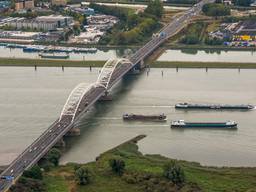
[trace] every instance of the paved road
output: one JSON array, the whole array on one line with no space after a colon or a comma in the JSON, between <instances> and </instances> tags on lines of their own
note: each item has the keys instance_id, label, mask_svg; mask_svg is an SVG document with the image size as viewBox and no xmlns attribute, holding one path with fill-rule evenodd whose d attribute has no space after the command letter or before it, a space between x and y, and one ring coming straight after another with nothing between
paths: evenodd
<instances>
[{"instance_id":1,"label":"paved road","mask_svg":"<svg viewBox=\"0 0 256 192\"><path fill-rule=\"evenodd\" d=\"M11 180L3 179L4 176L12 176L15 181L26 169L27 169L34 165L56 144L73 126L72 116L68 115L64 115L60 120L58 119L44 132L27 148L11 163L5 171L1 173L0 184L0 192L6 191L12 184L14 182ZM117 82L129 71L139 62L144 59L148 56L161 44L167 39L172 36L183 28L191 18L191 17L195 16L200 12L203 5L214 0L203 0L188 10L181 16L174 19L171 23L166 26L160 31L158 35L153 36L151 40L147 43L131 56L128 58L132 63L134 65L121 65L116 68L112 75L109 85L110 88ZM79 109L75 117L75 120L79 119L81 115L89 109L99 98L105 94L106 89L102 86L96 84L90 88L83 97L78 107Z\"/></svg>"}]
</instances>

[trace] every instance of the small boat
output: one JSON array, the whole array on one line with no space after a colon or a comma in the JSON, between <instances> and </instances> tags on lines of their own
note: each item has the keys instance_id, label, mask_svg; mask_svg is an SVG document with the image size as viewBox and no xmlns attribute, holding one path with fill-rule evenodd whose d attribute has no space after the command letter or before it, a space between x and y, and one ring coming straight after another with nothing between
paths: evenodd
<instances>
[{"instance_id":1,"label":"small boat","mask_svg":"<svg viewBox=\"0 0 256 192\"><path fill-rule=\"evenodd\" d=\"M250 110L255 108L255 106L253 105L243 105L245 104L237 105L220 104L195 104L183 103L179 103L175 105L176 110L177 109L213 109L218 110L216 109L233 110Z\"/></svg>"},{"instance_id":2,"label":"small boat","mask_svg":"<svg viewBox=\"0 0 256 192\"><path fill-rule=\"evenodd\" d=\"M6 43L0 43L0 46L6 46L8 44Z\"/></svg>"},{"instance_id":3,"label":"small boat","mask_svg":"<svg viewBox=\"0 0 256 192\"><path fill-rule=\"evenodd\" d=\"M25 48L26 46L27 45L13 44L8 44L7 43L6 48Z\"/></svg>"},{"instance_id":4,"label":"small boat","mask_svg":"<svg viewBox=\"0 0 256 192\"><path fill-rule=\"evenodd\" d=\"M38 55L42 58L57 59L68 59L69 57L69 55L67 54L61 54L47 53L41 53Z\"/></svg>"},{"instance_id":5,"label":"small boat","mask_svg":"<svg viewBox=\"0 0 256 192\"><path fill-rule=\"evenodd\" d=\"M176 120L171 122L171 128L235 128L237 127L237 123L235 121L219 122L186 122L183 120Z\"/></svg>"},{"instance_id":6,"label":"small boat","mask_svg":"<svg viewBox=\"0 0 256 192\"><path fill-rule=\"evenodd\" d=\"M23 48L23 52L39 52L44 50L45 48L42 46L28 46Z\"/></svg>"},{"instance_id":7,"label":"small boat","mask_svg":"<svg viewBox=\"0 0 256 192\"><path fill-rule=\"evenodd\" d=\"M166 115L162 114L158 115L147 115L131 114L124 114L123 116L123 120L135 120L150 121L166 121Z\"/></svg>"},{"instance_id":8,"label":"small boat","mask_svg":"<svg viewBox=\"0 0 256 192\"><path fill-rule=\"evenodd\" d=\"M95 48L73 48L73 51L76 53L93 53L97 52L97 49Z\"/></svg>"}]
</instances>

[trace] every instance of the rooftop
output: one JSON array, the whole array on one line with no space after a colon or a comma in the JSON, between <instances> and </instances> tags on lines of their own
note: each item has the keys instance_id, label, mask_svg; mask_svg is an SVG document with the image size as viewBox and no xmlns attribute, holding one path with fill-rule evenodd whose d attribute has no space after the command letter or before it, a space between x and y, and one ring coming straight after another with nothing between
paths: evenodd
<instances>
[{"instance_id":1,"label":"rooftop","mask_svg":"<svg viewBox=\"0 0 256 192\"><path fill-rule=\"evenodd\" d=\"M41 16L36 18L37 21L44 21L55 22L59 20L61 20L67 18L71 19L73 17L58 15L52 15L48 16Z\"/></svg>"}]
</instances>

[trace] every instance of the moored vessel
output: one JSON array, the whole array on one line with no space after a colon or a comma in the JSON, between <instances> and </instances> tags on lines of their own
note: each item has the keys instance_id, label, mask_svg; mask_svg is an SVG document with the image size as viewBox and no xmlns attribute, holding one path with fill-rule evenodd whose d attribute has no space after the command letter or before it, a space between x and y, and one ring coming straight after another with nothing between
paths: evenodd
<instances>
[{"instance_id":1,"label":"moored vessel","mask_svg":"<svg viewBox=\"0 0 256 192\"><path fill-rule=\"evenodd\" d=\"M148 115L132 114L124 114L123 117L124 120L135 120L150 121L166 121L166 115L162 114L158 115Z\"/></svg>"},{"instance_id":2,"label":"moored vessel","mask_svg":"<svg viewBox=\"0 0 256 192\"><path fill-rule=\"evenodd\" d=\"M177 109L213 109L218 110L216 109L233 110L250 110L255 108L255 106L253 105L248 104L248 105L243 104L239 105L220 104L197 104L183 103L179 103L175 105L176 110Z\"/></svg>"},{"instance_id":3,"label":"moored vessel","mask_svg":"<svg viewBox=\"0 0 256 192\"><path fill-rule=\"evenodd\" d=\"M176 120L171 122L171 128L235 128L237 127L237 123L234 121L218 122L187 122L183 120Z\"/></svg>"},{"instance_id":4,"label":"moored vessel","mask_svg":"<svg viewBox=\"0 0 256 192\"><path fill-rule=\"evenodd\" d=\"M45 53L41 53L38 55L42 58L57 59L68 59L69 57L69 55L67 54L59 54Z\"/></svg>"}]
</instances>

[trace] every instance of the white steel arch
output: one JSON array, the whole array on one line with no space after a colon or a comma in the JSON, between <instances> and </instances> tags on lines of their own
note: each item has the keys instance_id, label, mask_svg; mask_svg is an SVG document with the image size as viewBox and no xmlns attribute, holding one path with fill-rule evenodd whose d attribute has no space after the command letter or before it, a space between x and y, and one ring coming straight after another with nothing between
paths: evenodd
<instances>
[{"instance_id":1,"label":"white steel arch","mask_svg":"<svg viewBox=\"0 0 256 192\"><path fill-rule=\"evenodd\" d=\"M101 68L101 72L98 77L97 84L99 84L105 88L107 90L108 90L112 75L116 69L120 66L124 65L128 65L132 66L132 62L131 64L130 60L123 58L120 59L108 60L104 65L102 69Z\"/></svg>"},{"instance_id":2,"label":"white steel arch","mask_svg":"<svg viewBox=\"0 0 256 192\"><path fill-rule=\"evenodd\" d=\"M59 119L60 122L64 115L65 116L70 116L72 117L72 121L74 120L76 113L83 97L89 90L95 86L94 84L89 85L89 87L87 83L81 83L75 87L70 94L63 108Z\"/></svg>"}]
</instances>

